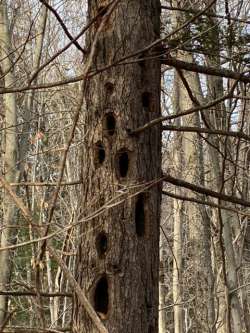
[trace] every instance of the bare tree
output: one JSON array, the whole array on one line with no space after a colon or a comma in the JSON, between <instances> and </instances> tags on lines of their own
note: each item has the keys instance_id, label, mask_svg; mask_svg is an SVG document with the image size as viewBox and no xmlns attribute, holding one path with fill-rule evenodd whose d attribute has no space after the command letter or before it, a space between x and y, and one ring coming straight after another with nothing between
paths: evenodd
<instances>
[{"instance_id":1,"label":"bare tree","mask_svg":"<svg viewBox=\"0 0 250 333\"><path fill-rule=\"evenodd\" d=\"M17 166L18 154L17 134L16 130L17 118L17 114L16 97L14 93L12 94L4 95L3 103L5 114L5 121L4 125L6 129L5 131L4 144L4 168L5 178L9 183L17 182L19 175ZM11 59L11 39L9 29L9 24L7 16L7 5L5 1L1 1L0 6L0 34L1 52L2 64L1 68L4 79L4 83L5 87L10 87L15 83L14 68ZM3 248L15 242L16 231L11 227L16 224L17 216L17 211L14 203L11 197L6 193L4 193L3 202L3 219L1 237L1 247ZM12 266L12 259L11 252L6 250L0 253L0 264L1 268L0 273L0 288L4 289L8 288ZM0 298L0 328L3 324L7 315L8 308L7 303L7 297L2 295Z\"/></svg>"},{"instance_id":2,"label":"bare tree","mask_svg":"<svg viewBox=\"0 0 250 333\"><path fill-rule=\"evenodd\" d=\"M83 173L84 187L83 191L82 212L85 216L93 216L89 222L83 224L80 229L81 235L76 263L76 277L91 301L94 308L104 322L109 332L158 332L158 253L161 186L160 182L161 170L161 130L158 126L138 136L131 136L129 131L160 115L160 60L150 59L150 53L146 52L138 63L114 67L92 79L88 84L85 91L86 103L84 110L85 137ZM160 37L160 1L141 1L121 1L109 18L98 40L98 50L93 63L92 70L106 66L119 59L146 47ZM74 306L73 331L78 332L95 332L92 322L79 306L76 298ZM89 17L90 21L98 12L102 17L106 12L103 6L89 1ZM89 45L95 42L95 33L98 26L98 21L89 32Z\"/></svg>"}]
</instances>

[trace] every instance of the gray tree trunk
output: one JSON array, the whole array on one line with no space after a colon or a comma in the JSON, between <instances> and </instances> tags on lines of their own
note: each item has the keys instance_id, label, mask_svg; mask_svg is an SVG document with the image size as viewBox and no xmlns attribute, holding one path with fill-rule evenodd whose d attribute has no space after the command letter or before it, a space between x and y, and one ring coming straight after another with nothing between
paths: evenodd
<instances>
[{"instance_id":1,"label":"gray tree trunk","mask_svg":"<svg viewBox=\"0 0 250 333\"><path fill-rule=\"evenodd\" d=\"M158 296L159 232L161 185L155 181L161 177L161 126L150 129L138 136L130 136L128 130L142 125L160 115L160 62L156 59L150 60L145 59L138 63L116 66L91 79L86 90L86 106L84 110L85 126L85 137L83 175L84 186L82 201L82 212L84 217L100 212L81 225L79 246L76 263L77 271L75 276L110 333L158 333ZM160 33L160 2L156 0L122 0L114 11L99 38L97 55L94 61L93 69L99 68L148 45L158 38ZM76 297L74 304L73 319L73 332L90 333L96 332L94 325L79 304ZM89 1L89 19L98 13L107 2L98 5L97 1ZM90 33L89 39L91 43L99 22L97 21ZM151 54L143 54L146 59Z\"/></svg>"},{"instance_id":2,"label":"gray tree trunk","mask_svg":"<svg viewBox=\"0 0 250 333\"><path fill-rule=\"evenodd\" d=\"M213 296L213 276L211 258L211 237L210 222L204 207L199 207L195 204L189 203L185 206L188 224L190 248L190 256L189 260L192 261L192 268L190 265L190 296L195 296L194 307L195 314L193 317L193 332L215 332L213 327L215 319ZM204 183L203 164L203 152L200 140L195 133L184 133L182 137L183 163L181 167L188 182L201 184ZM180 78L178 78L179 86L179 107L180 111L190 108L193 104ZM191 90L198 100L201 100L199 80L197 74L183 72ZM199 126L199 119L198 115L185 117L182 121L184 126ZM192 63L192 56L178 53L178 58L187 60ZM175 332L180 332L177 328Z\"/></svg>"},{"instance_id":3,"label":"gray tree trunk","mask_svg":"<svg viewBox=\"0 0 250 333\"><path fill-rule=\"evenodd\" d=\"M183 227L185 223L185 219L184 204L178 200L174 198L173 206L174 210L173 217L174 222L173 239L173 297L174 311L174 333L183 333L184 312L182 304L180 305L183 301L183 283L182 279L183 267L183 242L182 238L183 231ZM176 135L175 140L175 151L172 153L174 154L175 174L176 177L181 177L183 170L183 166L184 158L182 146L182 133ZM175 72L173 95L173 108L175 113L181 112L179 102L181 97L180 88L180 83L178 77ZM182 189L180 188L176 189L177 194L182 195ZM177 119L176 123L180 126L180 119Z\"/></svg>"},{"instance_id":4,"label":"gray tree trunk","mask_svg":"<svg viewBox=\"0 0 250 333\"><path fill-rule=\"evenodd\" d=\"M4 167L5 179L9 182L16 182L19 174L17 167L18 148L17 144L16 123L17 125L16 102L15 94L11 93L3 96L3 102L5 114L5 127L6 127L4 139ZM4 79L5 87L11 87L15 82L12 65L10 57L11 47L11 40L8 27L7 8L6 0L0 1L0 35L1 57L2 58L1 65L2 72L5 74ZM17 211L14 203L11 197L6 193L3 194L3 220L2 224L3 228L1 234L0 246L3 248L13 243L16 233L15 229L9 227L15 224L16 214ZM11 262L11 251L0 252L0 290L6 290L9 283L12 265ZM7 297L2 295L0 298L0 327L2 326L7 312Z\"/></svg>"},{"instance_id":5,"label":"gray tree trunk","mask_svg":"<svg viewBox=\"0 0 250 333\"><path fill-rule=\"evenodd\" d=\"M160 260L159 281L159 333L166 333L167 331L167 316L165 308L166 304L167 294L167 285L165 280L165 275L167 271L166 263L166 259L168 255L166 252L166 246L164 243L166 242L165 238L165 234L164 236L162 231L160 234ZM164 215L164 213L162 213L162 218Z\"/></svg>"},{"instance_id":6,"label":"gray tree trunk","mask_svg":"<svg viewBox=\"0 0 250 333\"><path fill-rule=\"evenodd\" d=\"M192 332L214 332L214 324L215 318L213 296L214 279L213 276L211 258L211 237L210 222L207 214L205 208L198 207L196 204L189 203L185 205L186 217L189 233L190 251L189 255L190 269L190 283L188 284L189 290L189 296L194 297L194 308L190 312L192 319ZM203 151L201 141L196 133L183 133L181 137L181 148L177 149L176 155L181 154L178 150L182 150L182 156L179 156L179 166L177 165L179 172L183 178L192 183L204 184L204 170ZM199 79L197 73L180 72L176 71L175 76L175 99L174 103L175 113L181 112L194 106L194 102L191 97L183 82L183 77L186 82L195 99L201 102L203 100ZM200 127L199 114L192 115L183 117L178 125L191 126ZM176 255L180 254L178 247L181 237L180 224L184 224L184 213L180 221L176 221L175 225L176 235L174 232L174 252L177 247ZM183 331L181 324L181 311L175 306L175 332L178 333ZM176 275L181 274L181 266L178 271L174 266L174 286L173 294L180 298L180 287ZM193 57L188 52L176 51L176 58L193 63ZM184 21L183 15L177 12L172 19L176 28ZM175 220L179 217L175 215ZM181 262L181 258L176 260Z\"/></svg>"},{"instance_id":7,"label":"gray tree trunk","mask_svg":"<svg viewBox=\"0 0 250 333\"><path fill-rule=\"evenodd\" d=\"M217 239L220 249L217 248L217 256L220 257L225 255L226 259L225 263L226 275L224 271L224 281L220 281L220 283L225 289L225 293L224 297L219 297L219 307L218 320L219 324L218 331L223 333L229 331L232 323L233 331L235 333L239 333L243 331L244 323L241 317L242 313L242 310L237 291L228 296L228 293L238 287L237 267L236 262L236 256L233 245L232 226L236 223L234 215L224 210L219 210L216 217L217 219L216 223L221 233L223 244L219 238ZM218 151L224 152L225 146L229 144L227 140L222 144L218 137L209 136L207 140L211 143L208 148L208 152L211 164L213 182L213 186L219 191L225 193L229 187L227 183L225 188L224 179L225 175L222 174L222 158ZM215 110L211 110L210 113L204 113L204 116L213 128L218 129L227 130L227 112L224 103L217 105ZM213 56L206 56L206 59L209 66L219 66L220 62L220 56L219 52L220 48L220 37L219 30L214 28L209 36L214 46L215 51ZM208 96L211 100L223 96L223 78L208 76L207 82L208 92ZM215 19L212 20L212 25L216 27L217 23ZM211 8L211 12L215 13L215 8ZM222 259L220 264L223 265L225 258Z\"/></svg>"}]
</instances>

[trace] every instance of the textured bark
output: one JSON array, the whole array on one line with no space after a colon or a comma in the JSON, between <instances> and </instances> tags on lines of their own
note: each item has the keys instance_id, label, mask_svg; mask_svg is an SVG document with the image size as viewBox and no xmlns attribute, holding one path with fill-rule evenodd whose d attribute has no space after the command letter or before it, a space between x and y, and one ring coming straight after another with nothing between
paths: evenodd
<instances>
[{"instance_id":1,"label":"textured bark","mask_svg":"<svg viewBox=\"0 0 250 333\"><path fill-rule=\"evenodd\" d=\"M81 236L78 250L76 266L76 277L110 333L145 333L158 333L158 274L159 256L158 252L161 186L159 182L145 188L145 184L161 177L161 127L156 127L136 137L129 137L128 129L136 128L160 115L160 62L156 59L133 64L115 67L97 76L90 81L86 93L86 107L84 111L85 125L85 136L83 175L84 185L82 201L82 211L84 216L90 215L104 206L104 211L82 224L80 232ZM160 27L160 4L158 0L133 0L129 1L121 1L109 20L100 36L97 55L94 60L94 68L112 63L116 59L146 46L159 37ZM74 302L73 331L90 333L97 332L92 322L78 303L77 297ZM107 1L89 1L89 19L106 5ZM98 23L98 20L88 36L91 43Z\"/></svg>"}]
</instances>

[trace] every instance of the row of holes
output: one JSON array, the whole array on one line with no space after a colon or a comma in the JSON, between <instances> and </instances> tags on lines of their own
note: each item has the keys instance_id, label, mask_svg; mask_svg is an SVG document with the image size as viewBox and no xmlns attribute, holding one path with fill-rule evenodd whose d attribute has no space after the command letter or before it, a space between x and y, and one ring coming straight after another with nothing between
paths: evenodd
<instances>
[{"instance_id":1,"label":"row of holes","mask_svg":"<svg viewBox=\"0 0 250 333\"><path fill-rule=\"evenodd\" d=\"M98 281L95 290L93 299L95 311L98 313L105 319L107 315L109 306L109 287L107 278L105 274ZM145 232L145 195L141 192L137 198L135 209L135 220L136 234L140 237L144 236ZM129 165L129 154L126 149L122 149L117 153L116 162L116 169L118 169L118 176L123 178L127 176ZM96 246L99 257L104 257L108 247L108 238L105 232L101 232L96 239ZM115 134L116 126L116 121L114 115L111 113L107 113L105 117L104 129L109 136L113 136ZM97 166L100 166L104 162L106 157L105 148L100 140L96 145L95 150L95 161L97 161ZM152 111L152 93L144 92L141 97L142 105L144 111ZM108 82L105 86L108 95L113 94L114 85ZM106 14L107 10L104 6L98 7L98 12L102 18ZM150 325L148 332L149 333L153 331L152 327ZM145 68L144 60L140 65ZM96 29L99 25L100 21L98 18Z\"/></svg>"},{"instance_id":2,"label":"row of holes","mask_svg":"<svg viewBox=\"0 0 250 333\"><path fill-rule=\"evenodd\" d=\"M138 237L143 237L145 234L146 221L145 212L145 195L144 193L140 193L137 197L136 203L135 206L135 227L136 233ZM108 249L108 239L107 234L103 231L98 234L98 235L96 239L96 247L99 258L103 259Z\"/></svg>"},{"instance_id":3,"label":"row of holes","mask_svg":"<svg viewBox=\"0 0 250 333\"><path fill-rule=\"evenodd\" d=\"M124 147L117 153L116 164L116 169L118 169L118 176L124 179L127 175L129 166L129 154ZM116 129L116 120L113 113L111 111L105 115L103 124L104 130L109 136L114 136ZM95 154L94 158L96 167L101 166L104 162L106 157L105 148L102 142L98 141L95 145ZM142 95L142 105L145 110L151 109L152 94L145 91ZM109 94L113 94L114 85L110 82L105 83L105 88Z\"/></svg>"},{"instance_id":4,"label":"row of holes","mask_svg":"<svg viewBox=\"0 0 250 333\"><path fill-rule=\"evenodd\" d=\"M118 177L125 178L127 175L129 167L129 155L126 149L122 149L117 153L116 160L116 169L118 172ZM104 123L104 130L109 136L113 136L115 134L116 128L116 120L112 112L105 114ZM95 147L94 158L96 167L97 167L101 166L104 162L106 158L105 148L102 142L98 141L95 145ZM111 87L108 88L111 89Z\"/></svg>"},{"instance_id":5,"label":"row of holes","mask_svg":"<svg viewBox=\"0 0 250 333\"><path fill-rule=\"evenodd\" d=\"M108 312L109 304L108 281L106 275L103 275L98 281L96 285L94 294L93 298L94 308L96 312L100 315L105 318ZM138 237L143 237L145 233L145 195L141 192L137 197L135 208L135 227L136 233ZM129 167L129 154L125 148L119 151L116 156L116 168L118 171L118 176L124 179L127 175ZM108 249L108 239L107 235L104 231L99 233L96 239L96 245L97 253L100 259L105 257L105 255ZM116 128L116 121L113 113L106 113L104 120L104 129L109 136L113 136L115 132ZM95 159L97 166L99 166L104 163L106 156L105 149L101 141L98 141L95 146ZM142 95L142 105L144 109L149 109L151 102L151 94L145 92ZM106 88L111 94L113 90L113 84L106 85Z\"/></svg>"},{"instance_id":6,"label":"row of holes","mask_svg":"<svg viewBox=\"0 0 250 333\"><path fill-rule=\"evenodd\" d=\"M105 275L99 279L96 285L93 297L94 309L100 316L105 318L108 312L109 303L108 282L106 275ZM97 235L96 241L96 247L99 258L103 258L108 248L108 238L106 232L102 232ZM113 113L107 113L104 118L104 125L103 123L104 130L109 136L113 136L115 134L116 126L116 121ZM101 141L98 141L95 145L95 156L94 156L96 167L100 166L105 160L106 156L105 149ZM112 95L114 87L112 83L109 82L104 85L108 95ZM105 7L99 7L98 11L101 17L105 15L107 11ZM99 27L100 21L96 23Z\"/></svg>"},{"instance_id":7,"label":"row of holes","mask_svg":"<svg viewBox=\"0 0 250 333\"><path fill-rule=\"evenodd\" d=\"M118 178L124 178L127 176L129 168L129 154L126 150L125 148L124 148L117 152L115 160L115 166L117 173ZM106 158L106 154L105 149L101 141L99 141L95 144L94 155L94 160L96 168L100 167L104 162Z\"/></svg>"},{"instance_id":8,"label":"row of holes","mask_svg":"<svg viewBox=\"0 0 250 333\"><path fill-rule=\"evenodd\" d=\"M95 311L99 314L102 319L105 319L107 315L109 306L109 291L108 280L105 274L98 281L95 287L93 298L94 307ZM136 233L138 237L143 237L145 233L145 197L144 193L140 193L137 198L135 209L135 225ZM99 233L96 239L96 247L98 255L100 259L104 258L106 253L108 249L108 239L107 235L104 231Z\"/></svg>"}]
</instances>

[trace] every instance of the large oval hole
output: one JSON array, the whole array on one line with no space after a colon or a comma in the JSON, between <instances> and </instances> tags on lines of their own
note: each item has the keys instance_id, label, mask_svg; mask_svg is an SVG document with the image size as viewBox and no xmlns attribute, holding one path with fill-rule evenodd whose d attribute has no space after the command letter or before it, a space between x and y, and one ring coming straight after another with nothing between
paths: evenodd
<instances>
[{"instance_id":1,"label":"large oval hole","mask_svg":"<svg viewBox=\"0 0 250 333\"><path fill-rule=\"evenodd\" d=\"M142 95L142 104L143 108L147 111L150 110L151 106L152 94L148 92L144 92Z\"/></svg>"},{"instance_id":2,"label":"large oval hole","mask_svg":"<svg viewBox=\"0 0 250 333\"><path fill-rule=\"evenodd\" d=\"M97 283L94 293L94 307L95 311L102 315L106 316L108 312L109 301L109 297L108 284L107 277L104 275Z\"/></svg>"},{"instance_id":3,"label":"large oval hole","mask_svg":"<svg viewBox=\"0 0 250 333\"><path fill-rule=\"evenodd\" d=\"M136 233L138 237L140 237L144 236L145 232L145 195L142 193L140 193L137 197L135 208L135 221Z\"/></svg>"},{"instance_id":4,"label":"large oval hole","mask_svg":"<svg viewBox=\"0 0 250 333\"><path fill-rule=\"evenodd\" d=\"M104 160L105 162L106 155L104 146L101 141L99 141L95 144L94 151L94 160L96 167L97 167L103 164Z\"/></svg>"},{"instance_id":5,"label":"large oval hole","mask_svg":"<svg viewBox=\"0 0 250 333\"><path fill-rule=\"evenodd\" d=\"M104 129L106 133L110 136L113 136L115 132L116 128L116 120L113 113L111 112L110 112L106 114L104 118Z\"/></svg>"},{"instance_id":6,"label":"large oval hole","mask_svg":"<svg viewBox=\"0 0 250 333\"><path fill-rule=\"evenodd\" d=\"M123 178L124 178L127 176L129 168L129 161L130 163L129 154L127 150L123 149L119 151L116 156L116 165L118 177Z\"/></svg>"},{"instance_id":7,"label":"large oval hole","mask_svg":"<svg viewBox=\"0 0 250 333\"><path fill-rule=\"evenodd\" d=\"M96 240L96 247L98 255L101 258L103 258L107 250L108 246L108 238L106 233L104 232L102 232L98 234Z\"/></svg>"}]
</instances>

